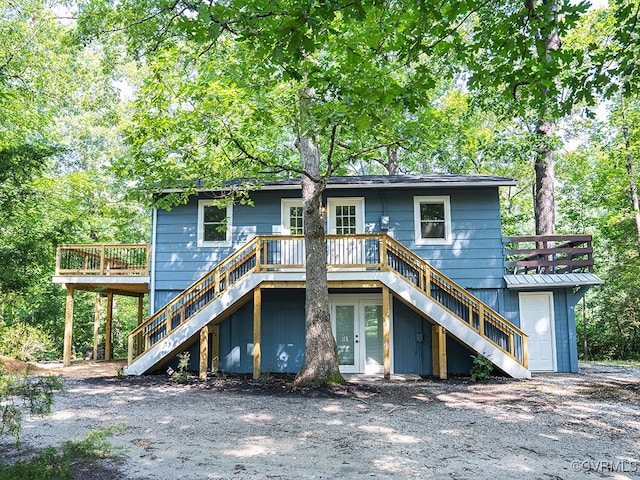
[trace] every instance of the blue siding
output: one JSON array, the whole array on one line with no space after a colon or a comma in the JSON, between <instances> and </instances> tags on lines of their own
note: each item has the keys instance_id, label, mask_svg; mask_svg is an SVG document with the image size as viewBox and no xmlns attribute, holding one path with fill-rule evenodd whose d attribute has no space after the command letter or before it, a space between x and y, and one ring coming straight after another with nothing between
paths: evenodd
<instances>
[{"instance_id":1,"label":"blue siding","mask_svg":"<svg viewBox=\"0 0 640 480\"><path fill-rule=\"evenodd\" d=\"M302 365L304 357L304 290L264 289L262 293L261 370L265 372L297 372ZM250 301L227 319L220 326L220 370L236 373L249 373L253 371L253 303Z\"/></svg>"},{"instance_id":2,"label":"blue siding","mask_svg":"<svg viewBox=\"0 0 640 480\"><path fill-rule=\"evenodd\" d=\"M363 197L365 205L365 233L380 233L380 216L388 215L390 220L389 234L503 315L516 325L520 326L518 293L504 289L504 265L498 187L462 188L381 188L374 189L328 189L324 198ZM252 236L280 233L281 198L300 198L297 191L264 191L251 193L252 205L237 205L233 207L232 247L197 247L197 206L199 197L194 197L185 205L175 207L170 211L158 210L156 223L154 305L156 311L216 265ZM302 364L304 344L304 291L263 291L263 325L262 350L263 370L296 372ZM431 325L399 302L394 302L394 370L401 373L431 374ZM415 245L413 196L438 196L449 195L451 201L452 243L448 245ZM221 368L228 371L252 372L252 348L253 342L251 305L245 305L224 322L221 328ZM577 354L574 313L575 297L570 289L554 291L555 320L558 371L577 371ZM471 353L451 340L452 344L448 351L449 371L469 373ZM192 361L197 357L197 347L192 355Z\"/></svg>"},{"instance_id":3,"label":"blue siding","mask_svg":"<svg viewBox=\"0 0 640 480\"><path fill-rule=\"evenodd\" d=\"M559 289L553 291L554 299L555 332L556 344L557 366L558 372L578 372L578 360L576 330L574 308L579 298L574 295L571 289Z\"/></svg>"},{"instance_id":4,"label":"blue siding","mask_svg":"<svg viewBox=\"0 0 640 480\"><path fill-rule=\"evenodd\" d=\"M413 373L423 375L432 375L432 345L431 324L413 310L394 298L393 307L393 337L394 373Z\"/></svg>"},{"instance_id":5,"label":"blue siding","mask_svg":"<svg viewBox=\"0 0 640 480\"><path fill-rule=\"evenodd\" d=\"M325 197L365 197L365 232L370 233L380 233L380 216L384 214L390 217L389 234L427 260L465 288L501 288L504 267L498 189L493 187L468 189L383 189L327 190ZM238 246L254 235L267 235L279 231L281 211L281 197L296 198L297 192L286 192L264 191L250 194L254 205L237 205L233 207L232 247L197 247L197 211L198 197L194 197L185 205L178 206L169 211L159 209L157 217L155 260L155 290L182 290L195 281L226 257ZM452 232L453 240L451 245L415 245L413 206L413 196L449 195L451 199Z\"/></svg>"},{"instance_id":6,"label":"blue siding","mask_svg":"<svg viewBox=\"0 0 640 480\"><path fill-rule=\"evenodd\" d=\"M451 337L447 335L446 343L447 353L447 368L449 374L454 374L467 375L469 374L473 364L473 360L472 355L476 354L471 351Z\"/></svg>"},{"instance_id":7,"label":"blue siding","mask_svg":"<svg viewBox=\"0 0 640 480\"><path fill-rule=\"evenodd\" d=\"M261 356L262 370L269 372L297 372L301 367L304 359L305 331L305 293L303 289L293 290L262 290L262 337Z\"/></svg>"},{"instance_id":8,"label":"blue siding","mask_svg":"<svg viewBox=\"0 0 640 480\"><path fill-rule=\"evenodd\" d=\"M223 371L235 373L248 373L253 371L253 303L251 300L220 324L219 335L219 368Z\"/></svg>"}]
</instances>

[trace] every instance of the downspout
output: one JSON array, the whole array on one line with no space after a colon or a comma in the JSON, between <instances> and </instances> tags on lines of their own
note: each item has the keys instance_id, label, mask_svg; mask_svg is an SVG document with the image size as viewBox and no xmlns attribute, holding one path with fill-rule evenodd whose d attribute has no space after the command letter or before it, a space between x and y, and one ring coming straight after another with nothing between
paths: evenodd
<instances>
[{"instance_id":1,"label":"downspout","mask_svg":"<svg viewBox=\"0 0 640 480\"><path fill-rule=\"evenodd\" d=\"M150 287L149 316L156 312L155 305L156 287L155 283L156 273L156 251L157 229L157 207L153 207L152 212L152 225L150 249L151 249L150 256Z\"/></svg>"}]
</instances>

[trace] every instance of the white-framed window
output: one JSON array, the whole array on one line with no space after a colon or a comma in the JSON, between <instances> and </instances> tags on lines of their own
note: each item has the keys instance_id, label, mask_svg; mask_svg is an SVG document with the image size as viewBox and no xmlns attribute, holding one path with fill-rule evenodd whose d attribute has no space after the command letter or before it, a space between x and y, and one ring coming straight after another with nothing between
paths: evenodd
<instances>
[{"instance_id":1,"label":"white-framed window","mask_svg":"<svg viewBox=\"0 0 640 480\"><path fill-rule=\"evenodd\" d=\"M416 244L447 244L451 242L451 229L450 196L425 196L423 197L414 197L414 208L415 240Z\"/></svg>"},{"instance_id":2,"label":"white-framed window","mask_svg":"<svg viewBox=\"0 0 640 480\"><path fill-rule=\"evenodd\" d=\"M202 247L211 246L228 246L231 244L232 224L232 216L233 208L231 204L225 207L220 207L215 205L213 200L198 200L198 228L197 232L198 242L198 246Z\"/></svg>"},{"instance_id":3,"label":"white-framed window","mask_svg":"<svg viewBox=\"0 0 640 480\"><path fill-rule=\"evenodd\" d=\"M364 233L364 198L360 197L350 197L346 198L329 198L327 201L327 213L328 233L341 235L356 234Z\"/></svg>"},{"instance_id":4,"label":"white-framed window","mask_svg":"<svg viewBox=\"0 0 640 480\"><path fill-rule=\"evenodd\" d=\"M304 231L303 212L301 199L282 199L281 204L281 233L284 235L303 235Z\"/></svg>"}]
</instances>

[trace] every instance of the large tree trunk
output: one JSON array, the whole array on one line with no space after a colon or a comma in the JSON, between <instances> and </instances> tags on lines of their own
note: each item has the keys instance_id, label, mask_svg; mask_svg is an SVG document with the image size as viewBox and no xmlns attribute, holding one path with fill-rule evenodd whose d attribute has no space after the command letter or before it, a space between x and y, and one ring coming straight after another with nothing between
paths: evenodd
<instances>
[{"instance_id":1,"label":"large tree trunk","mask_svg":"<svg viewBox=\"0 0 640 480\"><path fill-rule=\"evenodd\" d=\"M534 207L536 234L541 235L551 235L555 233L555 203L554 190L555 186L554 157L554 152L551 147L551 140L555 132L555 125L549 118L549 110L546 106L550 103L556 103L554 98L545 98L549 96L548 88L542 86L541 91L543 100L538 111L538 121L536 127L536 134L539 138L535 162L535 203ZM558 30L558 0L542 0L540 11L535 11L534 3L526 0L525 4L533 17L544 19L549 23L539 30L536 40L544 42L545 47L543 57L538 60L546 64L552 61L551 56L552 52L561 49L561 41Z\"/></svg>"},{"instance_id":2,"label":"large tree trunk","mask_svg":"<svg viewBox=\"0 0 640 480\"><path fill-rule=\"evenodd\" d=\"M547 121L541 121L536 130L536 134L541 136L540 147L537 149L535 163L535 199L534 210L536 235L551 235L555 233L555 203L554 190L555 186L554 153L548 145L551 142L547 141L554 133L554 128L552 123Z\"/></svg>"},{"instance_id":3,"label":"large tree trunk","mask_svg":"<svg viewBox=\"0 0 640 480\"><path fill-rule=\"evenodd\" d=\"M636 229L636 239L638 252L640 255L640 205L633 167L633 158L631 152L628 132L628 128L625 124L623 131L625 143L626 159L626 166L629 182L632 205L632 207L634 214Z\"/></svg>"},{"instance_id":4,"label":"large tree trunk","mask_svg":"<svg viewBox=\"0 0 640 480\"><path fill-rule=\"evenodd\" d=\"M315 386L325 384L345 383L339 369L336 344L332 331L330 317L324 226L321 211L321 203L324 184L321 177L319 151L317 146L312 139L306 136L299 136L296 141L296 146L300 153L303 169L309 176L302 176L302 195L306 257L305 333L305 351L304 362L294 382L295 386Z\"/></svg>"},{"instance_id":5,"label":"large tree trunk","mask_svg":"<svg viewBox=\"0 0 640 480\"><path fill-rule=\"evenodd\" d=\"M389 175L399 175L400 171L398 159L398 146L387 146L387 162L386 167Z\"/></svg>"}]
</instances>

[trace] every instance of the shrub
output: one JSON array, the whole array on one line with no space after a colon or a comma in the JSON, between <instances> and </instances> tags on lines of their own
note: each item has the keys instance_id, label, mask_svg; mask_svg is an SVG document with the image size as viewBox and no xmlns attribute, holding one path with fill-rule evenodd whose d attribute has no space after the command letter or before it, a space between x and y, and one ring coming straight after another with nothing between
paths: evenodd
<instances>
[{"instance_id":1,"label":"shrub","mask_svg":"<svg viewBox=\"0 0 640 480\"><path fill-rule=\"evenodd\" d=\"M74 472L90 472L97 478L122 478L118 472L107 468L103 465L105 460L116 458L119 451L114 449L106 437L118 431L122 431L123 426L116 426L105 429L90 432L88 436L83 440L73 442L69 441L64 442L61 447L49 447L39 451L37 455L27 459L19 461L13 464L3 464L0 459L0 480L14 480L18 479L41 480L73 480L77 477Z\"/></svg>"},{"instance_id":2,"label":"shrub","mask_svg":"<svg viewBox=\"0 0 640 480\"><path fill-rule=\"evenodd\" d=\"M0 327L0 354L9 357L24 361L30 361L43 359L53 352L54 348L54 342L48 334L35 327L22 323L17 323L12 325Z\"/></svg>"},{"instance_id":3,"label":"shrub","mask_svg":"<svg viewBox=\"0 0 640 480\"><path fill-rule=\"evenodd\" d=\"M493 363L485 356L480 354L478 355L472 356L474 360L473 361L473 365L470 372L471 377L471 381L484 380L489 378L493 370Z\"/></svg>"},{"instance_id":4,"label":"shrub","mask_svg":"<svg viewBox=\"0 0 640 480\"><path fill-rule=\"evenodd\" d=\"M187 369L188 369L190 358L190 352L186 351L178 355L178 369L174 376L175 379L180 383L187 383L189 374Z\"/></svg>"},{"instance_id":5,"label":"shrub","mask_svg":"<svg viewBox=\"0 0 640 480\"><path fill-rule=\"evenodd\" d=\"M52 375L44 377L31 377L27 375L20 377L5 375L0 367L0 410L1 416L0 435L5 434L13 435L17 443L20 439L21 423L24 412L37 415L43 415L50 412L53 401L53 394L63 389L63 385L60 379Z\"/></svg>"}]
</instances>

